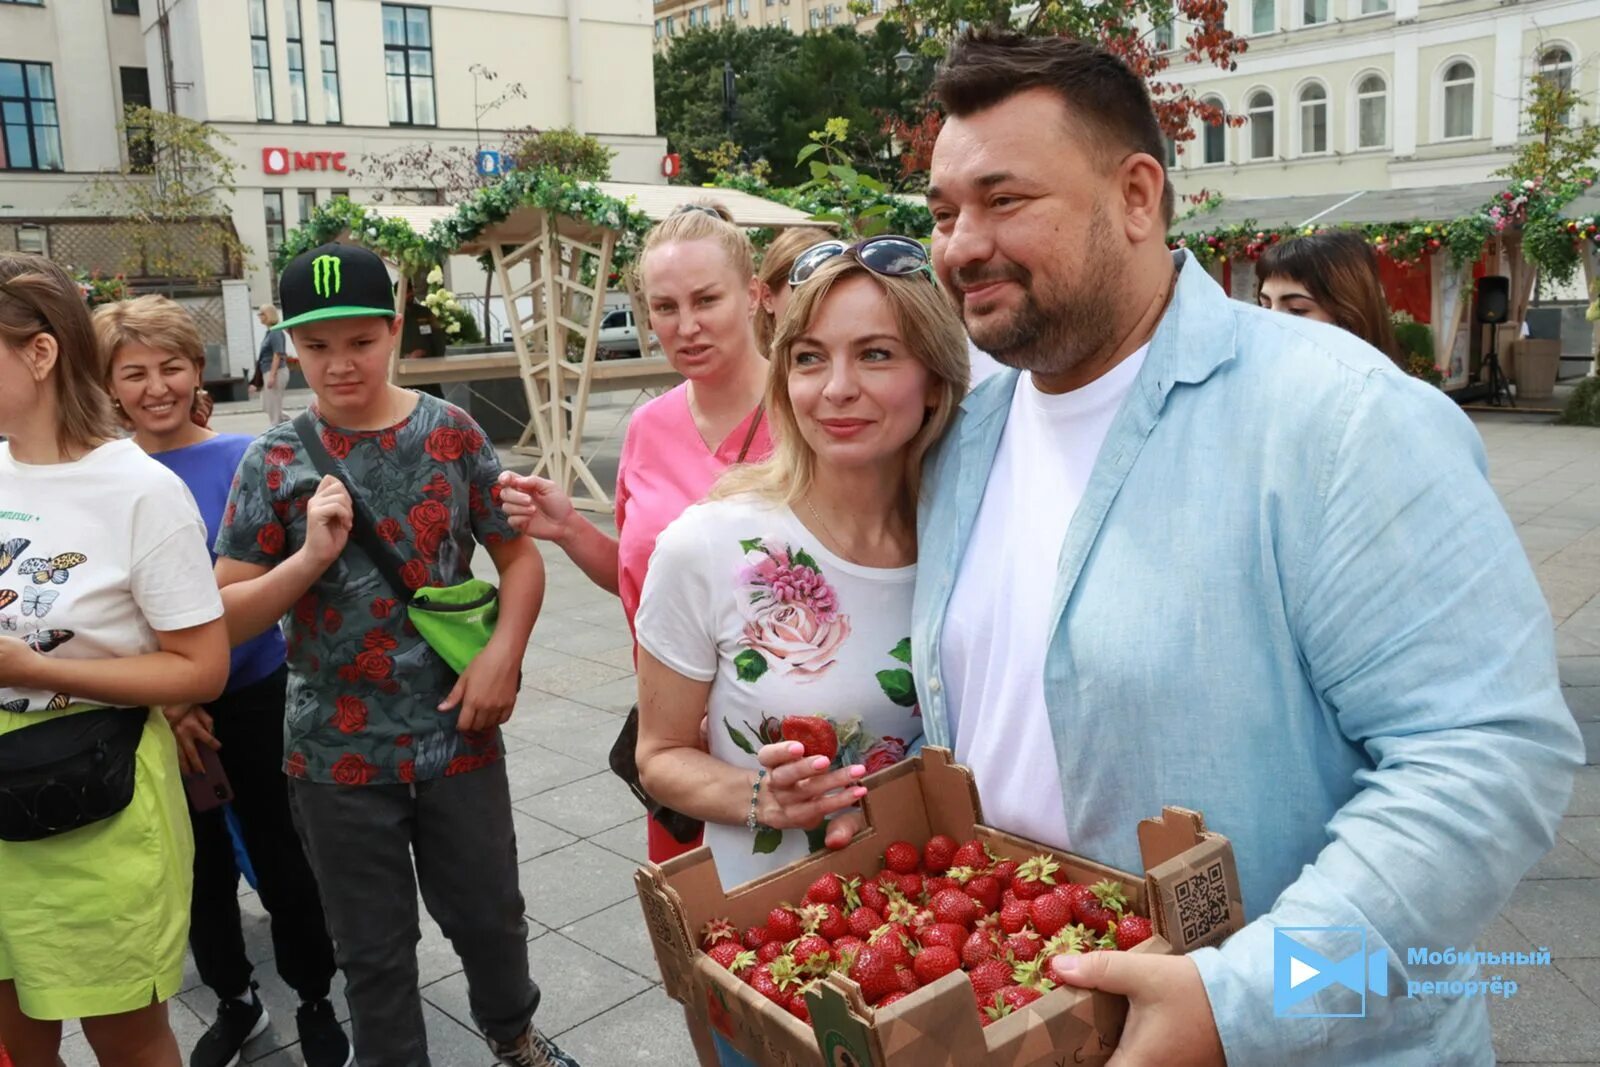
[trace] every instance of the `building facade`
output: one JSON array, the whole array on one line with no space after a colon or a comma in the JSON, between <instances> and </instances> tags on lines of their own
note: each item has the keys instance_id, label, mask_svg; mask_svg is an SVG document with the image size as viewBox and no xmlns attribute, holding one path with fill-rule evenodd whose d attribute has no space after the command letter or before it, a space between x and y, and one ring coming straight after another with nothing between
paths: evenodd
<instances>
[{"instance_id":1,"label":"building facade","mask_svg":"<svg viewBox=\"0 0 1600 1067\"><path fill-rule=\"evenodd\" d=\"M823 30L838 26L854 26L864 31L871 30L880 20L885 10L895 4L898 0L870 0L862 14L854 13L848 0L700 0L654 0L654 40L658 49L665 49L677 35L690 29L717 26L730 23L741 28L777 27L799 33L809 30Z\"/></svg>"},{"instance_id":2,"label":"building facade","mask_svg":"<svg viewBox=\"0 0 1600 1067\"><path fill-rule=\"evenodd\" d=\"M666 142L655 134L651 12L648 0L434 0L395 4L380 0L0 0L0 247L58 253L40 245L55 224L83 213L73 201L94 174L122 166L129 150L116 131L124 105L146 104L204 122L228 137L238 185L227 206L238 234L251 251L244 268L253 301L265 301L271 293L270 256L278 242L318 204L340 193L358 200L435 197L434 189L395 189L371 177L370 160L415 144L464 154L500 143L504 129L574 127L614 149L613 178L624 181L660 182ZM505 95L514 82L523 93Z\"/></svg>"}]
</instances>

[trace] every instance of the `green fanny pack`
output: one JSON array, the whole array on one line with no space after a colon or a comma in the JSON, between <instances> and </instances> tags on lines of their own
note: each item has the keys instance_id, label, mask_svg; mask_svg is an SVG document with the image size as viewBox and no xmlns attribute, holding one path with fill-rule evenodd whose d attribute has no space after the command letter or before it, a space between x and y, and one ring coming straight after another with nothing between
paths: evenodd
<instances>
[{"instance_id":1,"label":"green fanny pack","mask_svg":"<svg viewBox=\"0 0 1600 1067\"><path fill-rule=\"evenodd\" d=\"M491 639L499 613L498 591L491 583L475 578L450 586L434 586L411 589L402 578L403 562L393 548L379 536L371 512L342 465L333 460L320 439L310 408L294 419L294 428L319 474L336 478L344 485L352 501L352 539L370 559L407 611L407 617L422 638L459 676Z\"/></svg>"}]
</instances>

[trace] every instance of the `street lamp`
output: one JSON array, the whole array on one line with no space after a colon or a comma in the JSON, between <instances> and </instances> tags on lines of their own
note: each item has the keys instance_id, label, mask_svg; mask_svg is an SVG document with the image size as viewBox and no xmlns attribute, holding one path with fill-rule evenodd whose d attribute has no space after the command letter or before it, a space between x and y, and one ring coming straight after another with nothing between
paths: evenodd
<instances>
[{"instance_id":1,"label":"street lamp","mask_svg":"<svg viewBox=\"0 0 1600 1067\"><path fill-rule=\"evenodd\" d=\"M897 69L900 73L905 73L909 71L913 65L916 57L903 46L901 50L893 57L894 62Z\"/></svg>"}]
</instances>

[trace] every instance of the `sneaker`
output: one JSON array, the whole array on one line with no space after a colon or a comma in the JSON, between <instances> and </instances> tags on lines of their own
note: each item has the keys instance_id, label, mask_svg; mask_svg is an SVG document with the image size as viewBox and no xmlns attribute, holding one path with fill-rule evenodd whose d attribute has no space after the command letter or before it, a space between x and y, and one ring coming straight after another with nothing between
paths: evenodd
<instances>
[{"instance_id":1,"label":"sneaker","mask_svg":"<svg viewBox=\"0 0 1600 1067\"><path fill-rule=\"evenodd\" d=\"M578 1062L564 1052L551 1040L530 1023L528 1029L515 1041L503 1044L488 1038L488 1045L500 1063L514 1067L579 1067Z\"/></svg>"},{"instance_id":2,"label":"sneaker","mask_svg":"<svg viewBox=\"0 0 1600 1067\"><path fill-rule=\"evenodd\" d=\"M253 982L250 988L251 998L248 1004L233 998L219 998L216 1020L197 1043L189 1059L190 1067L234 1067L241 1062L241 1052L245 1044L265 1032L270 1022L267 1011L256 995L256 986Z\"/></svg>"},{"instance_id":3,"label":"sneaker","mask_svg":"<svg viewBox=\"0 0 1600 1067\"><path fill-rule=\"evenodd\" d=\"M295 1014L302 1055L308 1067L350 1067L354 1062L354 1054L350 1043L337 1020L331 1003L326 998L302 1003Z\"/></svg>"}]
</instances>

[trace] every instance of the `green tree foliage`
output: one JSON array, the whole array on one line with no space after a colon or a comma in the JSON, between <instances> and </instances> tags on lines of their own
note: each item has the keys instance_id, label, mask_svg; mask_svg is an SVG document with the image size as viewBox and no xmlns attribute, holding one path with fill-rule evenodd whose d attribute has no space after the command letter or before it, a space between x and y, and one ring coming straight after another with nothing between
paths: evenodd
<instances>
[{"instance_id":1,"label":"green tree foliage","mask_svg":"<svg viewBox=\"0 0 1600 1067\"><path fill-rule=\"evenodd\" d=\"M515 167L523 169L553 168L564 175L584 180L605 181L611 177L611 162L616 153L606 147L595 137L581 134L570 126L544 131L531 130L519 135L513 135L509 145L510 159Z\"/></svg>"}]
</instances>

